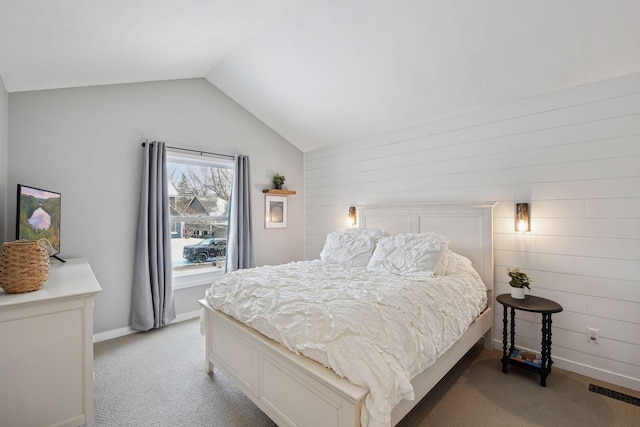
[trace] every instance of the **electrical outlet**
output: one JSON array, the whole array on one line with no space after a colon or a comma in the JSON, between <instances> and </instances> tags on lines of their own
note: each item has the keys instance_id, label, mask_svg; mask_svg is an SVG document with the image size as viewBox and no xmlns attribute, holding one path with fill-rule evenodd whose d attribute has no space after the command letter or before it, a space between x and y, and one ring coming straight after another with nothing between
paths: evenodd
<instances>
[{"instance_id":1,"label":"electrical outlet","mask_svg":"<svg viewBox=\"0 0 640 427\"><path fill-rule=\"evenodd\" d=\"M587 341L591 343L599 344L599 329L591 328L587 328L587 333L586 331L587 337Z\"/></svg>"}]
</instances>

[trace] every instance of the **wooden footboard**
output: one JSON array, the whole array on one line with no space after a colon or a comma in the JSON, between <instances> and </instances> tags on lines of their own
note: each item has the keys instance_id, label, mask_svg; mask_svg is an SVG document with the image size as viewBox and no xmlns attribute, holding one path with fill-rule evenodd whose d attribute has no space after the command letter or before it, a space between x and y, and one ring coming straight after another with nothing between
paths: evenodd
<instances>
[{"instance_id":1,"label":"wooden footboard","mask_svg":"<svg viewBox=\"0 0 640 427\"><path fill-rule=\"evenodd\" d=\"M360 414L368 389L353 384L316 362L303 356L294 354L283 346L228 316L211 308L203 298L199 302L204 308L203 314L206 327L206 368L209 373L213 372L214 365L222 372L249 398L279 426L319 427L340 426L360 427ZM413 401L402 400L392 413L392 425L397 424L484 334L490 334L492 316L491 309L487 309L472 325L464 336L431 367L413 380L416 397Z\"/></svg>"},{"instance_id":2,"label":"wooden footboard","mask_svg":"<svg viewBox=\"0 0 640 427\"><path fill-rule=\"evenodd\" d=\"M368 390L353 384L316 362L301 355L296 355L278 343L267 338L226 315L215 310L203 299L199 301L204 308L206 327L206 351L207 371L212 373L214 365L221 371L248 397L279 426L360 426L360 410Z\"/></svg>"}]
</instances>

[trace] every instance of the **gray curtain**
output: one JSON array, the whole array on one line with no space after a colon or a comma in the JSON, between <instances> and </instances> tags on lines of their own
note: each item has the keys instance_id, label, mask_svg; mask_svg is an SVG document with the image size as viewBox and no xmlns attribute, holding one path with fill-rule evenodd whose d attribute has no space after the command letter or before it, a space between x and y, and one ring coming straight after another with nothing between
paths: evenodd
<instances>
[{"instance_id":1,"label":"gray curtain","mask_svg":"<svg viewBox=\"0 0 640 427\"><path fill-rule=\"evenodd\" d=\"M135 330L144 331L167 325L175 318L175 313L172 284L171 244L169 206L165 142L144 143L144 156L139 216L133 281L131 327Z\"/></svg>"},{"instance_id":2,"label":"gray curtain","mask_svg":"<svg viewBox=\"0 0 640 427\"><path fill-rule=\"evenodd\" d=\"M236 155L234 161L234 170L229 212L229 224L228 239L226 259L226 272L234 271L239 269L250 268L254 266L253 255L251 209L251 190L250 177L249 156Z\"/></svg>"}]
</instances>

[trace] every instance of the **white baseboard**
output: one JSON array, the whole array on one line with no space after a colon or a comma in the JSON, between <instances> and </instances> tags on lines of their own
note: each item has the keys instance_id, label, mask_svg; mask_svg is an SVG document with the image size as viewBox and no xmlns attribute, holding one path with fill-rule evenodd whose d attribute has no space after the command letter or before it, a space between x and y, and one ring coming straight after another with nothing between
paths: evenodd
<instances>
[{"instance_id":1,"label":"white baseboard","mask_svg":"<svg viewBox=\"0 0 640 427\"><path fill-rule=\"evenodd\" d=\"M96 334L94 334L94 342L99 342L123 336L133 334L139 332L139 331L134 330L130 327L126 327L117 329ZM171 323L174 323L196 318L200 316L201 310L197 310L195 311L189 312L178 315L176 317Z\"/></svg>"},{"instance_id":2,"label":"white baseboard","mask_svg":"<svg viewBox=\"0 0 640 427\"><path fill-rule=\"evenodd\" d=\"M554 365L562 369L612 384L640 392L640 379L629 377L619 374L579 363L554 356L553 359Z\"/></svg>"},{"instance_id":3,"label":"white baseboard","mask_svg":"<svg viewBox=\"0 0 640 427\"><path fill-rule=\"evenodd\" d=\"M640 391L640 379L629 377L619 374L565 359L553 355L553 366L571 372L605 382L637 391ZM502 352L503 350L503 345L502 341L494 339L494 343L493 348ZM532 352L537 352L534 350L522 347L517 347Z\"/></svg>"}]
</instances>

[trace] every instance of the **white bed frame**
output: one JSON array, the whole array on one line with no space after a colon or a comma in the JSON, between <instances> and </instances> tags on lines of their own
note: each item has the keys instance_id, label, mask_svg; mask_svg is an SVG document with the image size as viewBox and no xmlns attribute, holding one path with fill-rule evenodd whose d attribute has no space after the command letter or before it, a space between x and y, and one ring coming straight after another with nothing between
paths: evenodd
<instances>
[{"instance_id":1,"label":"white bed frame","mask_svg":"<svg viewBox=\"0 0 640 427\"><path fill-rule=\"evenodd\" d=\"M353 384L316 362L303 356L294 354L283 346L211 307L202 299L204 321L206 326L206 368L208 373L213 373L214 365L279 426L321 427L340 426L360 427L360 414L368 389ZM488 307L474 322L462 337L430 367L412 380L416 398L412 401L402 400L392 411L392 425L397 424L469 350L483 337L485 349L492 349L493 295L493 282L492 211L495 203L468 204L433 204L358 207L358 223L360 227L384 228L389 234L434 231L451 238L451 250L470 258L488 289Z\"/></svg>"}]
</instances>

